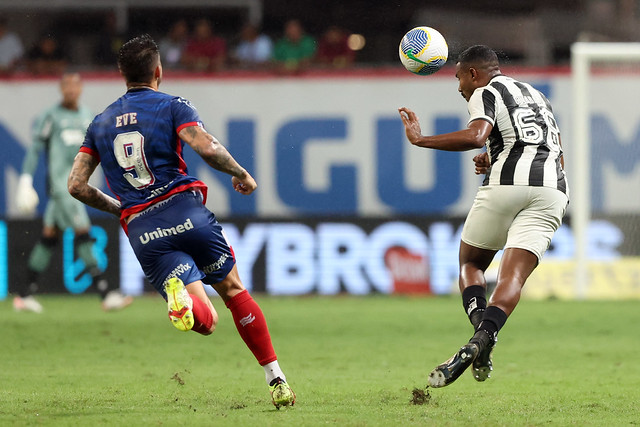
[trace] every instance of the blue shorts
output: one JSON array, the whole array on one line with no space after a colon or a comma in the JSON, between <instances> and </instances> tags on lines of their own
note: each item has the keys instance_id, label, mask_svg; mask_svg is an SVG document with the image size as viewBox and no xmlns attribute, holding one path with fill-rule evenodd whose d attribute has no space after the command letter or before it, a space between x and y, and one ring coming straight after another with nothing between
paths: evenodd
<instances>
[{"instance_id":1,"label":"blue shorts","mask_svg":"<svg viewBox=\"0 0 640 427\"><path fill-rule=\"evenodd\" d=\"M169 278L178 277L186 284L201 280L207 284L214 284L224 280L235 264L234 255L214 214L202 204L202 197L199 193L186 192L180 193L135 217L128 223L128 237L135 254L147 278L158 292L166 299L164 284Z\"/></svg>"}]
</instances>

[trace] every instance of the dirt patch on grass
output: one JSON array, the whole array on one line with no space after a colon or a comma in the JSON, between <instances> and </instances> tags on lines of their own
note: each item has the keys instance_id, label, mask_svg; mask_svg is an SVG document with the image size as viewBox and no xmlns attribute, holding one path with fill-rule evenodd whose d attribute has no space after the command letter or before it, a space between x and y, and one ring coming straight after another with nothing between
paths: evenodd
<instances>
[{"instance_id":1,"label":"dirt patch on grass","mask_svg":"<svg viewBox=\"0 0 640 427\"><path fill-rule=\"evenodd\" d=\"M176 381L179 385L184 385L185 383L185 382L181 377L178 372L176 372L171 379Z\"/></svg>"},{"instance_id":2,"label":"dirt patch on grass","mask_svg":"<svg viewBox=\"0 0 640 427\"><path fill-rule=\"evenodd\" d=\"M431 395L427 387L423 389L415 388L412 391L412 396L409 402L414 405L424 405L429 403L431 399Z\"/></svg>"}]
</instances>

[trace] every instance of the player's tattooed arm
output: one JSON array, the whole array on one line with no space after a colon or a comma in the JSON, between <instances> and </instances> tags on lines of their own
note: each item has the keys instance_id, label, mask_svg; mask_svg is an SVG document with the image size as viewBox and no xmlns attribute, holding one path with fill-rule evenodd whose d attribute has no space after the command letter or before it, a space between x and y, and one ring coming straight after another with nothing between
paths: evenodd
<instances>
[{"instance_id":1,"label":"player's tattooed arm","mask_svg":"<svg viewBox=\"0 0 640 427\"><path fill-rule=\"evenodd\" d=\"M235 160L222 144L214 137L208 133L202 128L198 126L188 126L180 132L180 138L193 148L196 153L202 157L211 167L234 176L241 178L247 173Z\"/></svg>"},{"instance_id":2,"label":"player's tattooed arm","mask_svg":"<svg viewBox=\"0 0 640 427\"><path fill-rule=\"evenodd\" d=\"M120 217L121 205L119 201L107 195L97 188L91 185L88 181L98 164L97 160L89 154L81 152L76 155L68 180L68 191L73 197L90 206Z\"/></svg>"},{"instance_id":3,"label":"player's tattooed arm","mask_svg":"<svg viewBox=\"0 0 640 427\"><path fill-rule=\"evenodd\" d=\"M243 194L249 194L254 191L257 185L253 178L233 157L219 141L200 126L190 126L180 130L179 137L186 143L212 167L217 170L224 172L232 176L232 183L235 190Z\"/></svg>"}]
</instances>

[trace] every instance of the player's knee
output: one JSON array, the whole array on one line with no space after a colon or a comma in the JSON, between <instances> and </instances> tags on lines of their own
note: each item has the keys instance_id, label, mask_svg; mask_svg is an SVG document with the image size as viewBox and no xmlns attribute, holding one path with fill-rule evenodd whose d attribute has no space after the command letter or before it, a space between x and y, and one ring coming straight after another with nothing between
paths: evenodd
<instances>
[{"instance_id":1,"label":"player's knee","mask_svg":"<svg viewBox=\"0 0 640 427\"><path fill-rule=\"evenodd\" d=\"M216 284L212 285L218 294L225 300L232 297L245 290L241 280L235 271L232 271L224 280Z\"/></svg>"}]
</instances>

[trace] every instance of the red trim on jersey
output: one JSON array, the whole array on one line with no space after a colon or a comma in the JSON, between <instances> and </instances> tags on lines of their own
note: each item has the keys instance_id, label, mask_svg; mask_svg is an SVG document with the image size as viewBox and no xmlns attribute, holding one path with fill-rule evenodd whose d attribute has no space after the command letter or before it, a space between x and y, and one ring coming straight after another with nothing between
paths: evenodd
<instances>
[{"instance_id":1,"label":"red trim on jersey","mask_svg":"<svg viewBox=\"0 0 640 427\"><path fill-rule=\"evenodd\" d=\"M84 146L82 146L81 148L80 146L79 152L81 152L86 153L94 157L99 163L100 161L100 157L98 152L88 147Z\"/></svg>"},{"instance_id":2,"label":"red trim on jersey","mask_svg":"<svg viewBox=\"0 0 640 427\"><path fill-rule=\"evenodd\" d=\"M196 126L200 126L200 123L198 122L190 122L181 125L176 129L176 133L179 134L181 130L182 130L187 127Z\"/></svg>"},{"instance_id":3,"label":"red trim on jersey","mask_svg":"<svg viewBox=\"0 0 640 427\"><path fill-rule=\"evenodd\" d=\"M121 211L120 222L124 231L128 234L128 229L126 219L131 215L142 211L154 204L166 199L175 194L191 190L199 190L203 196L203 204L206 204L208 187L203 182L198 180L187 184L182 185L172 189L167 193L152 200L146 203L130 207Z\"/></svg>"},{"instance_id":4,"label":"red trim on jersey","mask_svg":"<svg viewBox=\"0 0 640 427\"><path fill-rule=\"evenodd\" d=\"M105 181L107 186L111 192L116 198L119 201L121 201L120 197L113 191L110 185L109 181L105 175Z\"/></svg>"},{"instance_id":5,"label":"red trim on jersey","mask_svg":"<svg viewBox=\"0 0 640 427\"><path fill-rule=\"evenodd\" d=\"M176 145L176 153L178 157L179 161L179 166L178 164L179 172L183 175L187 175L186 171L187 167L186 163L183 158L182 154L183 148L180 138L177 138Z\"/></svg>"},{"instance_id":6,"label":"red trim on jersey","mask_svg":"<svg viewBox=\"0 0 640 427\"><path fill-rule=\"evenodd\" d=\"M186 163L183 158L182 153L182 145L179 137L176 142L176 153L179 159L179 172L183 175L187 175L186 171L187 167ZM176 133L179 134L181 130L185 129L186 127L197 126L201 126L201 122L189 122L181 125L176 129Z\"/></svg>"}]
</instances>

